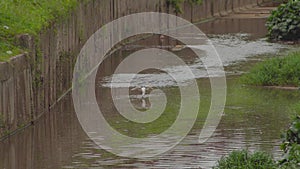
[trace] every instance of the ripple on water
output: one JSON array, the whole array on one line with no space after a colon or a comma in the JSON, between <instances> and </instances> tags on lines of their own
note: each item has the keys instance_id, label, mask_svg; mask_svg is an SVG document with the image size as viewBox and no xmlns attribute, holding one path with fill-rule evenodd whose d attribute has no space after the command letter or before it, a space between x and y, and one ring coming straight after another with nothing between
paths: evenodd
<instances>
[{"instance_id":1,"label":"ripple on water","mask_svg":"<svg viewBox=\"0 0 300 169\"><path fill-rule=\"evenodd\" d=\"M228 66L239 63L243 61L251 60L253 56L264 55L268 55L275 54L279 52L284 49L288 49L290 47L286 45L268 42L265 38L253 40L248 40L251 35L238 33L236 34L214 35L210 35L210 39L215 47L225 67ZM112 76L108 76L101 79L97 84L103 87L116 88L141 86L146 84L153 87L163 87L178 86L178 84L169 74L160 72L161 73L157 73L141 74L114 74L114 81L112 84ZM195 78L197 79L202 78L206 78L209 76L201 60L207 56L202 56L204 57L199 58L188 64L189 68L194 73L194 77L187 76L187 72L185 72L183 66L172 66L163 68L164 71L176 74L178 78L176 80L184 83ZM222 75L217 68L215 72L214 70L210 76L211 77L217 77ZM207 47L204 45L195 45L187 47L191 48L202 49ZM213 60L210 62L214 62Z\"/></svg>"}]
</instances>

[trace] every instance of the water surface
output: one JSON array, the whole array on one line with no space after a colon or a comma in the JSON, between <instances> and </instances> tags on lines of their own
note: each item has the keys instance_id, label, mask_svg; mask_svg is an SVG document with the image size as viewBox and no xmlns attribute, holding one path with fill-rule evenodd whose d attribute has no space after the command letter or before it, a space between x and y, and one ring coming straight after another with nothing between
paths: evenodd
<instances>
[{"instance_id":1,"label":"water surface","mask_svg":"<svg viewBox=\"0 0 300 169\"><path fill-rule=\"evenodd\" d=\"M266 30L264 26L265 19L244 19L234 18L232 19L221 19L199 25L202 30L207 33L219 53L224 64L227 75L228 90L227 101L221 122L211 138L205 144L199 144L198 139L210 105L211 93L210 83L204 66L201 61L188 47L195 48L200 46L189 46L181 50L174 52L187 63L196 77L199 87L201 98L199 114L194 127L185 139L173 149L157 157L141 160L118 157L97 147L87 136L82 129L77 119L70 94L65 97L52 109L50 113L41 118L36 125L32 126L0 143L0 168L113 168L211 168L221 156L227 154L233 150L244 148L252 151L257 150L265 151L279 158L282 153L279 149L281 132L288 126L289 116L294 112L289 108L298 101L300 96L299 91L277 90L245 86L239 83L239 74L248 70L249 66L264 58L273 56L291 47L272 43L268 43L265 38ZM175 120L179 110L180 95L176 81L164 72L156 70L146 70L137 75L133 81L127 81L129 75L123 74L118 75L117 82L110 83L111 76L118 64L127 56L135 51L151 47L157 47L171 51L179 42L169 38L162 39L158 36L153 36L124 46L110 55L99 68L95 90L99 106L108 122L121 133L134 137L145 137L160 133L169 127ZM130 88L147 84L147 85L164 91L169 99L164 115L151 124L142 125L131 122L118 114L111 98L111 88L117 88L128 87L128 83ZM152 106L148 98L141 98L139 92L131 91L130 99L135 108L142 110ZM178 65L177 67L170 67L170 71L177 73L181 78L188 78ZM120 94L119 100L123 98Z\"/></svg>"}]
</instances>

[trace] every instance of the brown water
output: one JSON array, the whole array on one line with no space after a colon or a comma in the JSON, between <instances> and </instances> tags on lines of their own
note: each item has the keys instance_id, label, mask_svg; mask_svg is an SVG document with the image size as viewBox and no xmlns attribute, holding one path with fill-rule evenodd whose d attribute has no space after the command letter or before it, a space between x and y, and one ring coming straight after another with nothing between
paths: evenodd
<instances>
[{"instance_id":1,"label":"brown water","mask_svg":"<svg viewBox=\"0 0 300 169\"><path fill-rule=\"evenodd\" d=\"M209 34L221 57L227 70L228 90L227 100L224 115L214 135L204 144L198 144L198 138L210 105L210 84L204 67L199 59L188 48L175 52L179 56L188 64L197 78L201 97L199 116L191 132L182 142L169 152L153 158L140 160L118 157L99 148L89 139L82 129L78 121L73 107L71 94L66 95L49 113L42 117L36 125L32 126L0 143L0 168L32 168L36 169L51 168L55 169L60 168L211 168L221 156L226 154L233 150L243 148L251 150L261 150L269 152L278 158L282 155L278 146L280 142L280 133L288 126L289 116L293 113L290 107L300 99L300 91L277 90L249 87L245 87L239 84L237 75L247 70L249 66L245 66L291 47L266 42L264 38L266 31L264 24L266 19L252 19L226 18L199 25L204 32ZM138 137L147 137L148 135L160 133L170 125L176 118L180 96L175 82L165 73L152 70L148 70L140 74L131 82L131 86L138 86L143 84L162 89L168 97L167 114L154 125L137 126L119 115L111 102L110 90L114 87L125 87L127 76L123 75L118 76L118 83L110 83L110 76L116 67L126 56L135 51L149 47L157 47L171 50L178 42L167 38L163 41L157 35L125 46L115 52L100 66L97 79L96 92L99 106L104 110L104 114L108 122L121 133ZM149 100L140 98L138 93L132 92L131 101L136 108L141 109L151 105ZM174 67L176 72L184 78L184 73L180 72L180 67Z\"/></svg>"}]
</instances>

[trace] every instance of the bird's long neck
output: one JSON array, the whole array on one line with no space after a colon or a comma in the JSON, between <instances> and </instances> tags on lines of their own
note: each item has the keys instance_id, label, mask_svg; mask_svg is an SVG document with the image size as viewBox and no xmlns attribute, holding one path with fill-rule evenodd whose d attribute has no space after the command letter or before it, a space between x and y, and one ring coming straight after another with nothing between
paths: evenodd
<instances>
[{"instance_id":1,"label":"bird's long neck","mask_svg":"<svg viewBox=\"0 0 300 169\"><path fill-rule=\"evenodd\" d=\"M145 96L146 92L146 88L144 86L142 89L142 96Z\"/></svg>"}]
</instances>

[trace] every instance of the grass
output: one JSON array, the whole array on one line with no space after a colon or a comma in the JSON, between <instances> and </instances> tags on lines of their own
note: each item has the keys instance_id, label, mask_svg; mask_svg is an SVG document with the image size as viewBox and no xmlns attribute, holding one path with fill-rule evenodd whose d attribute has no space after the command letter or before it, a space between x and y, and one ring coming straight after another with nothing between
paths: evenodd
<instances>
[{"instance_id":1,"label":"grass","mask_svg":"<svg viewBox=\"0 0 300 169\"><path fill-rule=\"evenodd\" d=\"M293 108L298 115L300 115L300 102L296 104L293 106Z\"/></svg>"},{"instance_id":2,"label":"grass","mask_svg":"<svg viewBox=\"0 0 300 169\"><path fill-rule=\"evenodd\" d=\"M282 58L276 58L270 59L258 64L251 69L249 73L241 77L241 81L246 84L252 85L267 86L293 86L295 87L300 86L300 51L295 52L291 53Z\"/></svg>"},{"instance_id":3,"label":"grass","mask_svg":"<svg viewBox=\"0 0 300 169\"><path fill-rule=\"evenodd\" d=\"M16 36L20 34L29 34L33 36L37 36L43 28L48 27L51 23L56 21L68 15L71 10L76 7L80 0L1 0L0 3L0 61L8 61L10 57L14 56L26 50L16 45Z\"/></svg>"},{"instance_id":4,"label":"grass","mask_svg":"<svg viewBox=\"0 0 300 169\"><path fill-rule=\"evenodd\" d=\"M230 155L223 157L220 161L219 159L218 165L213 169L277 169L278 167L276 163L272 158L271 156L263 152L256 152L252 154L250 153L246 150L242 150L240 151L234 151L229 154Z\"/></svg>"}]
</instances>

